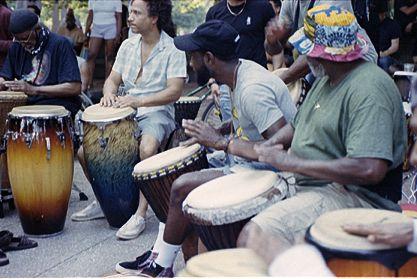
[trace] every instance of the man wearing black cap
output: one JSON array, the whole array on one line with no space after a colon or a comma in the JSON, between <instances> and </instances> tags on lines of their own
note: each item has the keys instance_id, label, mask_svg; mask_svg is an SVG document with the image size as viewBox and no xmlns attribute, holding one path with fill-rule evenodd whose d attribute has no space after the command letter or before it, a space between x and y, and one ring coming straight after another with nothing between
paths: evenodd
<instances>
[{"instance_id":1,"label":"man wearing black cap","mask_svg":"<svg viewBox=\"0 0 417 279\"><path fill-rule=\"evenodd\" d=\"M192 190L209 181L234 172L230 165L238 165L242 167L253 169L272 169L270 165L256 162L256 155L253 149L255 142L268 139L295 116L296 110L285 84L280 79L258 64L249 60L239 59L236 53L239 37L238 32L226 22L218 20L213 20L200 25L193 34L177 37L173 41L178 49L191 53L191 65L197 74L199 83L204 84L211 77L227 85L232 89L231 93L234 131L232 136L224 137L221 133L202 121L184 120L183 125L185 131L191 138L183 144L189 145L197 142L203 145L234 156L230 164L219 165L215 168L186 174L175 180L172 186L169 211L164 231L159 233L152 251L148 251L134 261L118 263L116 270L125 275L132 274L155 277L166 277L173 276L172 266L183 241L187 238L190 231L190 224L188 220L182 213L182 203L186 197ZM232 127L228 128L229 133Z\"/></svg>"},{"instance_id":2,"label":"man wearing black cap","mask_svg":"<svg viewBox=\"0 0 417 279\"><path fill-rule=\"evenodd\" d=\"M61 105L71 112L72 116L76 114L80 107L80 102L78 96L81 90L81 80L76 58L75 54L69 41L65 38L50 32L47 28L39 23L39 16L28 10L17 10L12 13L10 21L9 30L13 37L14 42L10 48L2 69L0 72L0 90L8 89L14 91L21 91L28 95L28 104L32 105L36 104Z\"/></svg>"}]
</instances>

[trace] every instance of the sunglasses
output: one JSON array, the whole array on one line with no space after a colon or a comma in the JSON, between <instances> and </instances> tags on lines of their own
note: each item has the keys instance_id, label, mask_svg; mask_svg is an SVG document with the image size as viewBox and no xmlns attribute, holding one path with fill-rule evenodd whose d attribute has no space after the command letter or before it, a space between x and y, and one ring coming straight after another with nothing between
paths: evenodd
<instances>
[{"instance_id":1,"label":"sunglasses","mask_svg":"<svg viewBox=\"0 0 417 279\"><path fill-rule=\"evenodd\" d=\"M26 40L18 40L15 36L14 34L13 37L13 42L16 42L22 44L27 44L29 42L34 30L35 29L32 29L28 36Z\"/></svg>"}]
</instances>

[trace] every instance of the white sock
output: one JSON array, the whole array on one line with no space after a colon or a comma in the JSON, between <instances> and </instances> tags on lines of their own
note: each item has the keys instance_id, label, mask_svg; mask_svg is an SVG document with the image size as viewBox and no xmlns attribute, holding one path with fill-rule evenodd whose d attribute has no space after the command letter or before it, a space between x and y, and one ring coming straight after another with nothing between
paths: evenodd
<instances>
[{"instance_id":1,"label":"white sock","mask_svg":"<svg viewBox=\"0 0 417 279\"><path fill-rule=\"evenodd\" d=\"M172 267L175 260L177 254L181 248L181 245L174 245L167 243L164 241L162 241L162 245L161 245L159 253L155 262L161 266L165 268L167 268Z\"/></svg>"},{"instance_id":2,"label":"white sock","mask_svg":"<svg viewBox=\"0 0 417 279\"><path fill-rule=\"evenodd\" d=\"M165 227L165 224L161 222L159 224L159 228L157 238L152 249L152 252L157 253L160 251L163 240L163 236Z\"/></svg>"}]
</instances>

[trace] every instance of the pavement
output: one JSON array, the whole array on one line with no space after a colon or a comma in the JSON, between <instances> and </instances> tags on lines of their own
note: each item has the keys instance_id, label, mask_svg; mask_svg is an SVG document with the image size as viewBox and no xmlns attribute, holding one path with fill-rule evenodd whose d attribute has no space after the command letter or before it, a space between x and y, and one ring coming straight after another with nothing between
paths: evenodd
<instances>
[{"instance_id":1,"label":"pavement","mask_svg":"<svg viewBox=\"0 0 417 279\"><path fill-rule=\"evenodd\" d=\"M94 198L91 186L84 176L78 161L75 161L74 182L88 197L89 201L80 201L78 192L72 191L64 230L62 234L47 238L30 238L38 242L38 247L31 249L19 251L7 252L10 264L0 267L0 277L96 277L111 276L115 274L115 266L118 262L133 260L152 246L158 231L158 222L153 212L149 209L147 217L146 229L137 239L126 241L118 240L115 235L116 230L110 228L106 220L102 219L85 222L74 222L70 220L71 214L86 207ZM23 233L17 210L10 210L5 206L5 217L0 220L0 230L8 230L19 236ZM174 266L174 271L180 271L184 266L183 255L179 254Z\"/></svg>"}]
</instances>

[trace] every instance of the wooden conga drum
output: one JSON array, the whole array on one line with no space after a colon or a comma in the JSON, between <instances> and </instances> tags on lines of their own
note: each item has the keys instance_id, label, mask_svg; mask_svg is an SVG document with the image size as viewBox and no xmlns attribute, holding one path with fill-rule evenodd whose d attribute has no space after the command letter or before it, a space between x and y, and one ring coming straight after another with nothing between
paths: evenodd
<instances>
[{"instance_id":1,"label":"wooden conga drum","mask_svg":"<svg viewBox=\"0 0 417 279\"><path fill-rule=\"evenodd\" d=\"M404 247L393 247L383 244L377 244L369 242L366 237L349 234L342 229L343 224L356 223L371 224L411 222L411 219L400 213L391 211L371 209L358 209L351 209L339 210L327 213L319 217L306 233L306 240L318 248L325 259L330 270L337 276L362 277L412 277L417 276L417 255L409 253Z\"/></svg>"},{"instance_id":2,"label":"wooden conga drum","mask_svg":"<svg viewBox=\"0 0 417 279\"><path fill-rule=\"evenodd\" d=\"M134 169L133 174L136 184L145 197L159 221L165 223L167 218L172 183L180 176L186 173L208 168L208 164L205 149L198 144L187 147L177 147L155 155L137 164Z\"/></svg>"},{"instance_id":3,"label":"wooden conga drum","mask_svg":"<svg viewBox=\"0 0 417 279\"><path fill-rule=\"evenodd\" d=\"M270 171L259 171L249 170L221 177L208 182L193 190L183 202L183 211L185 215L189 217L201 240L208 250L213 250L231 248L236 247L236 242L240 232L246 223L254 216L260 212L283 198L283 189L286 188L286 183L277 173Z\"/></svg>"},{"instance_id":4,"label":"wooden conga drum","mask_svg":"<svg viewBox=\"0 0 417 279\"><path fill-rule=\"evenodd\" d=\"M25 106L13 108L8 117L7 132L7 159L10 181L16 205L24 232L29 235L36 236L51 236L63 232L73 179L73 131L70 113L63 106Z\"/></svg>"},{"instance_id":5,"label":"wooden conga drum","mask_svg":"<svg viewBox=\"0 0 417 279\"><path fill-rule=\"evenodd\" d=\"M139 201L139 191L135 185L131 175L133 168L139 161L139 129L137 123L134 119L136 111L130 107L126 108L121 108L103 107L98 104L89 107L84 111L81 117L83 134L83 146L85 159L93 190L96 197L110 226L112 227L119 228L128 221L131 216L136 212Z\"/></svg>"},{"instance_id":6,"label":"wooden conga drum","mask_svg":"<svg viewBox=\"0 0 417 279\"><path fill-rule=\"evenodd\" d=\"M238 248L234 249L227 249L208 252L196 256L192 258L186 263L186 267L177 275L180 277L263 277L268 276L268 267L264 260L257 255L253 250L244 248Z\"/></svg>"},{"instance_id":7,"label":"wooden conga drum","mask_svg":"<svg viewBox=\"0 0 417 279\"><path fill-rule=\"evenodd\" d=\"M5 91L0 91L0 137L2 138L5 132L7 115L14 107L21 106L25 105L27 100L27 95L21 92ZM0 185L1 190L6 189L10 189L10 185L7 168L7 161L6 154L0 154L0 179L1 187Z\"/></svg>"}]
</instances>

